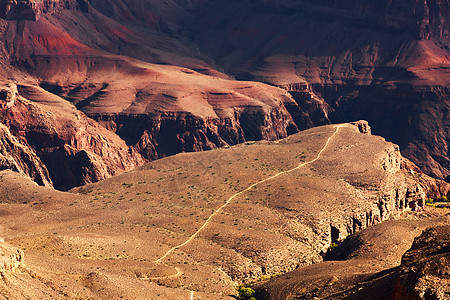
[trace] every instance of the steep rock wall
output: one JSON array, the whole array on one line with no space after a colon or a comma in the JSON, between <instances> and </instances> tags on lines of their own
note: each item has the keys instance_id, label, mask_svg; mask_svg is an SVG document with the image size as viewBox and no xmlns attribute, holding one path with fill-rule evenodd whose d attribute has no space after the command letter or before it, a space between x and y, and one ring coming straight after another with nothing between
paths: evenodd
<instances>
[{"instance_id":1,"label":"steep rock wall","mask_svg":"<svg viewBox=\"0 0 450 300\"><path fill-rule=\"evenodd\" d=\"M13 0L2 0L0 3L0 17L9 20L25 20L36 21L40 18L42 14L55 12L62 9L75 9L87 12L89 6L86 0Z\"/></svg>"},{"instance_id":2,"label":"steep rock wall","mask_svg":"<svg viewBox=\"0 0 450 300\"><path fill-rule=\"evenodd\" d=\"M356 119L367 119L374 129L374 133L382 136L399 145L404 156L411 160L420 167L422 171L436 178L444 179L449 175L450 163L448 152L449 138L447 129L450 125L448 116L450 112L450 89L446 86L414 86L407 84L397 84L380 86L334 85L313 84L309 87L317 94L324 98L332 110L330 117L331 122L346 122Z\"/></svg>"},{"instance_id":3,"label":"steep rock wall","mask_svg":"<svg viewBox=\"0 0 450 300\"><path fill-rule=\"evenodd\" d=\"M380 1L372 1L362 0L358 1L344 0L325 0L313 1L307 0L306 2L331 8L341 9L348 12L362 14L368 18L365 20L371 20L378 25L393 28L397 30L407 30L413 33L418 37L428 39L434 37L439 37L449 38L450 29L450 21L448 17L450 14L449 0L421 0L417 1L411 0L392 1L388 0Z\"/></svg>"},{"instance_id":4,"label":"steep rock wall","mask_svg":"<svg viewBox=\"0 0 450 300\"><path fill-rule=\"evenodd\" d=\"M93 114L89 116L117 134L125 140L129 145L133 145L141 155L147 159L155 159L182 152L203 151L236 144L251 140L276 140L298 131L296 125L292 123L288 116L276 110L272 110L267 114L257 109L248 108L242 111L236 110L233 118L200 118L188 113L163 113L159 115L135 115L119 114L111 115Z\"/></svg>"},{"instance_id":5,"label":"steep rock wall","mask_svg":"<svg viewBox=\"0 0 450 300\"><path fill-rule=\"evenodd\" d=\"M52 181L48 172L47 168L35 152L26 142L26 140L20 140L11 134L10 129L0 123L0 169L2 170L9 169L28 176L38 184L52 187Z\"/></svg>"},{"instance_id":6,"label":"steep rock wall","mask_svg":"<svg viewBox=\"0 0 450 300\"><path fill-rule=\"evenodd\" d=\"M403 257L400 269L397 273L396 284L392 298L400 300L407 299L433 299L442 300L447 299L450 295L450 242L449 238L450 234L450 226L442 226L433 228L427 229L420 237L416 238L411 248Z\"/></svg>"},{"instance_id":7,"label":"steep rock wall","mask_svg":"<svg viewBox=\"0 0 450 300\"><path fill-rule=\"evenodd\" d=\"M31 86L22 86L21 89L31 89L34 93L37 100L46 98L45 104L30 101L18 95L12 106L3 105L1 127L2 136L1 140L4 145L2 152L4 159L4 168L9 168L27 175L40 184L49 186L53 184L56 188L65 190L80 185L97 181L131 169L145 162L143 157L127 146L123 140L84 115L64 100L57 97L49 98L45 91Z\"/></svg>"}]
</instances>

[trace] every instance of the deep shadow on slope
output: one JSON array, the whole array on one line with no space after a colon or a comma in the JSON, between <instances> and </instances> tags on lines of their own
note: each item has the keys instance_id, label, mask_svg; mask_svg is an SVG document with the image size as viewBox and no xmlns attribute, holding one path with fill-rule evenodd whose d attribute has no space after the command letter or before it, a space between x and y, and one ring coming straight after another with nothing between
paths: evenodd
<instances>
[{"instance_id":1,"label":"deep shadow on slope","mask_svg":"<svg viewBox=\"0 0 450 300\"><path fill-rule=\"evenodd\" d=\"M421 235L422 231L430 226L437 226L450 223L449 215L446 210L426 208L424 212L417 214L405 214L396 220L390 220L362 231L348 238L334 250L330 258L336 258L344 260L333 260L302 268L257 285L261 299L310 299L317 297L325 299L448 299L444 291L448 288L446 270L446 262L449 258L448 247L448 227L435 227L427 230Z\"/></svg>"}]
</instances>

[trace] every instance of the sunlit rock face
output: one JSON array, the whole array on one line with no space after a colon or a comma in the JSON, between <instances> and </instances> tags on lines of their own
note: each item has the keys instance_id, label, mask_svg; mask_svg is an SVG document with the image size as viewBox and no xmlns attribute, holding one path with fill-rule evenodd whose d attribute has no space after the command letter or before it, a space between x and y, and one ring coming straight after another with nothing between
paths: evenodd
<instances>
[{"instance_id":1,"label":"sunlit rock face","mask_svg":"<svg viewBox=\"0 0 450 300\"><path fill-rule=\"evenodd\" d=\"M51 13L63 9L75 9L84 11L88 11L88 3L84 0L72 0L68 1L52 0L3 0L0 4L0 17L4 19L11 20L24 20L37 21L43 13Z\"/></svg>"},{"instance_id":2,"label":"sunlit rock face","mask_svg":"<svg viewBox=\"0 0 450 300\"><path fill-rule=\"evenodd\" d=\"M442 227L431 228L425 231L420 237L416 238L410 250L403 256L396 284L393 299L437 299L442 300L447 299L450 292L450 270L449 266L450 260L450 239L449 241L450 226L440 226Z\"/></svg>"}]
</instances>

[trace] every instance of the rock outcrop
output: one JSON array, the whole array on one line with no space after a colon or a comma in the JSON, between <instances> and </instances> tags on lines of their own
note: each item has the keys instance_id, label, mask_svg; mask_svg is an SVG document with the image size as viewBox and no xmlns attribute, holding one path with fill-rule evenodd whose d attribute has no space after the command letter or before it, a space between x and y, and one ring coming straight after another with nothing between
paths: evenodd
<instances>
[{"instance_id":1,"label":"rock outcrop","mask_svg":"<svg viewBox=\"0 0 450 300\"><path fill-rule=\"evenodd\" d=\"M52 181L48 172L47 168L31 147L27 144L25 139L20 139L12 135L8 127L0 123L0 169L2 170L9 169L20 173L29 176L32 180L41 185L52 187Z\"/></svg>"},{"instance_id":2,"label":"rock outcrop","mask_svg":"<svg viewBox=\"0 0 450 300\"><path fill-rule=\"evenodd\" d=\"M393 299L399 300L414 299L431 299L444 300L450 298L450 226L442 226L428 229L422 233L421 237L416 238L410 250L406 252L402 259L398 277L396 283Z\"/></svg>"},{"instance_id":3,"label":"rock outcrop","mask_svg":"<svg viewBox=\"0 0 450 300\"><path fill-rule=\"evenodd\" d=\"M1 278L5 278L6 275L17 272L22 265L24 260L24 254L22 250L14 247L4 242L3 238L0 238L0 274Z\"/></svg>"},{"instance_id":4,"label":"rock outcrop","mask_svg":"<svg viewBox=\"0 0 450 300\"><path fill-rule=\"evenodd\" d=\"M257 108L248 107L241 110L237 108L232 117L219 118L209 117L203 118L187 113L163 113L156 115L148 115L144 114L138 115L116 114L112 115L98 114L93 114L89 116L98 121L106 127L116 133L131 145L144 157L151 160L182 152L194 152L214 149L238 144L246 141L265 140L278 140L298 131L296 125L290 120L289 115L274 109L267 113Z\"/></svg>"},{"instance_id":5,"label":"rock outcrop","mask_svg":"<svg viewBox=\"0 0 450 300\"><path fill-rule=\"evenodd\" d=\"M16 84L5 82L1 83L0 84L0 108L4 110L5 109L12 108L10 107L14 106L16 100L18 96L18 92Z\"/></svg>"},{"instance_id":6,"label":"rock outcrop","mask_svg":"<svg viewBox=\"0 0 450 300\"><path fill-rule=\"evenodd\" d=\"M78 111L70 104L64 100L47 93L43 90L32 86L22 86L18 88L27 93L34 101L26 99L17 94L17 89L13 83L9 83L10 90L17 96L14 102L10 101L1 110L2 118L0 127L2 148L2 169L11 169L27 175L41 185L54 186L59 189L67 189L87 183L94 182L131 169L145 162L145 160L116 135L101 126Z\"/></svg>"},{"instance_id":7,"label":"rock outcrop","mask_svg":"<svg viewBox=\"0 0 450 300\"><path fill-rule=\"evenodd\" d=\"M40 18L42 14L49 13L53 13L59 10L66 9L73 9L80 10L87 13L89 6L87 0L2 0L0 3L0 17L9 20L23 20L36 21Z\"/></svg>"},{"instance_id":8,"label":"rock outcrop","mask_svg":"<svg viewBox=\"0 0 450 300\"><path fill-rule=\"evenodd\" d=\"M351 124L357 126L360 132L366 134L371 134L371 127L369 125L368 121L362 120L358 120L360 121L352 122L351 123Z\"/></svg>"},{"instance_id":9,"label":"rock outcrop","mask_svg":"<svg viewBox=\"0 0 450 300\"><path fill-rule=\"evenodd\" d=\"M424 207L428 189L419 180L420 173L412 174L406 165L397 145L389 143L383 144L378 142L376 137L370 136L370 127L367 121L362 120L352 123L361 135L360 139L356 134L351 136L352 144L358 145L360 153L346 147L340 148L338 153L329 155L322 159L323 163L321 173L339 177L360 192L367 193L365 197L371 198L371 205L358 208L352 215L344 217L339 213L333 216L333 221L327 235L328 243L340 241L351 234L388 219L399 212L407 210L418 211ZM334 167L338 159L349 161L341 166L342 170L336 171ZM371 163L360 155L363 151L368 155L377 155ZM366 162L373 165L374 169L367 168L363 173L360 168ZM348 157L342 158L345 152ZM365 143L372 145L361 145Z\"/></svg>"}]
</instances>

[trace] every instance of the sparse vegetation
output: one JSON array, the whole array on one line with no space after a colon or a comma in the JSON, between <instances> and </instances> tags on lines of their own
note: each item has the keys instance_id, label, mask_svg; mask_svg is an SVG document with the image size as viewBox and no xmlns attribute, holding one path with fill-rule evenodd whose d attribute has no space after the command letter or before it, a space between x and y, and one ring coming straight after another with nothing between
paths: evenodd
<instances>
[{"instance_id":1,"label":"sparse vegetation","mask_svg":"<svg viewBox=\"0 0 450 300\"><path fill-rule=\"evenodd\" d=\"M433 207L435 207L434 200L431 198L429 198L425 200L425 204L428 206Z\"/></svg>"},{"instance_id":2,"label":"sparse vegetation","mask_svg":"<svg viewBox=\"0 0 450 300\"><path fill-rule=\"evenodd\" d=\"M241 300L255 300L257 299L253 297L255 293L255 291L251 288L244 285L241 285L236 289L238 293L238 299Z\"/></svg>"},{"instance_id":3,"label":"sparse vegetation","mask_svg":"<svg viewBox=\"0 0 450 300\"><path fill-rule=\"evenodd\" d=\"M327 251L328 253L332 253L337 247L339 245L335 242L332 242L328 248Z\"/></svg>"},{"instance_id":4,"label":"sparse vegetation","mask_svg":"<svg viewBox=\"0 0 450 300\"><path fill-rule=\"evenodd\" d=\"M441 196L440 198L436 198L435 201L436 202L450 202L446 196Z\"/></svg>"},{"instance_id":5,"label":"sparse vegetation","mask_svg":"<svg viewBox=\"0 0 450 300\"><path fill-rule=\"evenodd\" d=\"M429 198L425 200L425 204L428 206L432 207L436 207L436 203L446 203L450 202L446 196L440 196L442 197L433 198Z\"/></svg>"}]
</instances>

